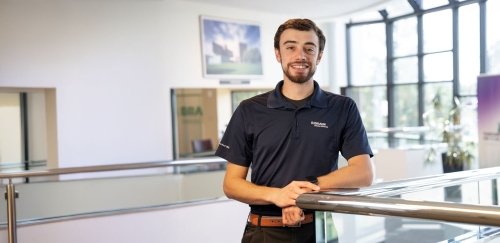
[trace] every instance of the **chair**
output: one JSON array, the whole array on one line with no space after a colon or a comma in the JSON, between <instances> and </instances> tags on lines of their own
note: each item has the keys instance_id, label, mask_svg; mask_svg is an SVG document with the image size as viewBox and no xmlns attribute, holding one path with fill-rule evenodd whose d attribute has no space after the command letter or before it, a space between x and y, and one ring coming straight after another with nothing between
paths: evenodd
<instances>
[{"instance_id":1,"label":"chair","mask_svg":"<svg viewBox=\"0 0 500 243\"><path fill-rule=\"evenodd\" d=\"M212 141L209 139L200 139L198 140L192 140L192 145L193 153L198 153L210 151L213 151Z\"/></svg>"}]
</instances>

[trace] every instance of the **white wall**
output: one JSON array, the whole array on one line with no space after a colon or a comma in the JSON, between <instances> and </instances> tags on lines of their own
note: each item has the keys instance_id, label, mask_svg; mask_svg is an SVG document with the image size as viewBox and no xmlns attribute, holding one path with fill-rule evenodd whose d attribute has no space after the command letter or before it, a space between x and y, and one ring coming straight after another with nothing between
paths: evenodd
<instances>
[{"instance_id":1,"label":"white wall","mask_svg":"<svg viewBox=\"0 0 500 243\"><path fill-rule=\"evenodd\" d=\"M251 86L268 87L272 88L281 77L281 71L273 55L273 37L275 30L287 17L234 8L172 0L140 1L84 1L30 0L16 1L0 0L0 87L31 87L56 89L58 158L60 167L131 162L166 160L172 159L172 138L170 100L170 89L174 87L219 87L218 80L203 79L202 74L199 28L199 16L203 15L242 20L250 20L261 24L264 80L252 80Z\"/></svg>"}]
</instances>

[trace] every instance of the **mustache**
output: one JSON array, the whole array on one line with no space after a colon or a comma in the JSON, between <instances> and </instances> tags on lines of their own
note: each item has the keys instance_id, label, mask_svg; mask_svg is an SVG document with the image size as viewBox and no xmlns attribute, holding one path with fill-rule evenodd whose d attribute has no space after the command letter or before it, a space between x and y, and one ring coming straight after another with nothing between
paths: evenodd
<instances>
[{"instance_id":1,"label":"mustache","mask_svg":"<svg viewBox=\"0 0 500 243\"><path fill-rule=\"evenodd\" d=\"M295 65L304 65L311 66L311 63L307 61L295 61L297 62L292 62L288 64L288 66Z\"/></svg>"}]
</instances>

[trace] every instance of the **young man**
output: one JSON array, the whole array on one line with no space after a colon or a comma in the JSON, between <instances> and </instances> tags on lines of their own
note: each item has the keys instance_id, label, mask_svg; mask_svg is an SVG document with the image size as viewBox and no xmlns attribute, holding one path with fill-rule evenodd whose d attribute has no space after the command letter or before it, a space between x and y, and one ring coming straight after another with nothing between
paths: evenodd
<instances>
[{"instance_id":1,"label":"young man","mask_svg":"<svg viewBox=\"0 0 500 243\"><path fill-rule=\"evenodd\" d=\"M279 26L274 39L275 55L283 70L283 80L279 82L274 90L243 101L234 113L218 148L216 154L228 161L223 187L226 195L230 198L249 204L251 208L242 242L301 242L315 242L314 212L305 212L296 206L295 201L300 194L330 188L354 188L371 185L374 175L370 158L372 154L367 138L365 130L355 103L349 98L323 91L312 78L321 60L326 40L322 32L310 19L291 19ZM348 161L348 166L338 169L339 151ZM251 166L251 182L245 180Z\"/></svg>"}]
</instances>

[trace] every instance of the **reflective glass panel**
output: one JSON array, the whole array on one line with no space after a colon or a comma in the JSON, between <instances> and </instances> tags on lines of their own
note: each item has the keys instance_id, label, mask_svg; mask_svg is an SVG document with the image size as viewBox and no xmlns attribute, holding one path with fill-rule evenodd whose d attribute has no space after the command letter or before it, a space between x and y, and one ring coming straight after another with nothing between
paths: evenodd
<instances>
[{"instance_id":1,"label":"reflective glass panel","mask_svg":"<svg viewBox=\"0 0 500 243\"><path fill-rule=\"evenodd\" d=\"M480 56L479 49L480 51L479 38L479 8L477 4L471 4L459 8L459 71L460 93L461 95L476 94L477 77L480 72Z\"/></svg>"},{"instance_id":2,"label":"reflective glass panel","mask_svg":"<svg viewBox=\"0 0 500 243\"><path fill-rule=\"evenodd\" d=\"M418 126L418 94L417 85L396 85L394 88L394 119L396 127L411 126Z\"/></svg>"},{"instance_id":3,"label":"reflective glass panel","mask_svg":"<svg viewBox=\"0 0 500 243\"><path fill-rule=\"evenodd\" d=\"M424 72L424 81L428 82L441 81L449 81L453 79L453 59L452 52L446 52L442 53L430 54L424 56L423 60Z\"/></svg>"},{"instance_id":4,"label":"reflective glass panel","mask_svg":"<svg viewBox=\"0 0 500 243\"><path fill-rule=\"evenodd\" d=\"M239 104L240 104L240 102L244 100L265 92L267 92L267 90L243 90L239 91L233 91L231 92L232 110L234 112Z\"/></svg>"},{"instance_id":5,"label":"reflective glass panel","mask_svg":"<svg viewBox=\"0 0 500 243\"><path fill-rule=\"evenodd\" d=\"M0 162L0 166L16 163L23 161L22 156L22 139L21 114L20 93L0 93Z\"/></svg>"},{"instance_id":6,"label":"reflective glass panel","mask_svg":"<svg viewBox=\"0 0 500 243\"><path fill-rule=\"evenodd\" d=\"M48 111L55 107L55 102L51 102L54 95L49 94L56 89L32 90L28 89L20 91L14 91L8 88L4 90L0 86L0 172L10 172L34 169L32 167L47 165L47 157L49 152L47 148L51 146L57 147L57 144L52 143L50 137L54 135L56 129L46 129L52 126L55 120L50 119L51 115Z\"/></svg>"},{"instance_id":7,"label":"reflective glass panel","mask_svg":"<svg viewBox=\"0 0 500 243\"><path fill-rule=\"evenodd\" d=\"M496 0L486 2L487 14L487 49L487 73L500 73L500 31L498 31L498 23L500 23L500 17L499 13L500 9L500 1Z\"/></svg>"},{"instance_id":8,"label":"reflective glass panel","mask_svg":"<svg viewBox=\"0 0 500 243\"><path fill-rule=\"evenodd\" d=\"M434 83L424 84L425 101L424 99L425 107L425 111L430 111L437 108L441 110L443 114L443 117L446 117L453 106L452 101L453 100L452 93L452 82L445 82L441 83ZM435 107L438 106L439 108Z\"/></svg>"},{"instance_id":9,"label":"reflective glass panel","mask_svg":"<svg viewBox=\"0 0 500 243\"><path fill-rule=\"evenodd\" d=\"M173 111L175 115L176 131L176 146L178 154L176 158L200 157L213 156L215 147L219 142L218 132L217 105L217 93L215 89L175 89L173 95L175 107Z\"/></svg>"},{"instance_id":10,"label":"reflective glass panel","mask_svg":"<svg viewBox=\"0 0 500 243\"><path fill-rule=\"evenodd\" d=\"M346 95L354 99L357 105L364 124L367 130L385 127L387 127L387 120L388 110L386 94L386 86L377 86L375 87L353 87L348 89Z\"/></svg>"},{"instance_id":11,"label":"reflective glass panel","mask_svg":"<svg viewBox=\"0 0 500 243\"><path fill-rule=\"evenodd\" d=\"M418 40L417 35L417 21L415 17L410 17L412 18L407 18L399 20L394 22L393 29L393 33L394 55L396 57L401 56L412 55L416 55L418 47L417 40Z\"/></svg>"},{"instance_id":12,"label":"reflective glass panel","mask_svg":"<svg viewBox=\"0 0 500 243\"><path fill-rule=\"evenodd\" d=\"M430 130L426 135L426 139L432 141L439 142L443 142L443 133L446 122L449 118L449 113L453 107L452 102L452 82L445 82L443 83L428 83L424 85L424 113L423 115L424 125L428 127Z\"/></svg>"},{"instance_id":13,"label":"reflective glass panel","mask_svg":"<svg viewBox=\"0 0 500 243\"><path fill-rule=\"evenodd\" d=\"M461 146L467 149L472 155L472 160L470 166L472 168L477 168L479 155L478 157L478 123L477 100L477 96L472 96L470 97L464 97L460 98L460 124L462 128L461 132L462 140Z\"/></svg>"},{"instance_id":14,"label":"reflective glass panel","mask_svg":"<svg viewBox=\"0 0 500 243\"><path fill-rule=\"evenodd\" d=\"M64 180L58 180L47 177L31 177L31 183L16 183L15 188L20 195L16 202L17 218L18 222L30 221L42 219L54 220L60 217L75 217L100 212L117 213L121 210L127 210L160 206L177 205L188 202L208 200L215 200L225 195L221 186L225 171L226 160L221 159L210 162L142 170L135 170L93 173L82 173L85 179L79 180L66 178L72 175L63 175ZM6 222L5 208L1 209L5 212L0 215L0 225ZM91 178L95 176L110 176L107 178Z\"/></svg>"},{"instance_id":15,"label":"reflective glass panel","mask_svg":"<svg viewBox=\"0 0 500 243\"><path fill-rule=\"evenodd\" d=\"M394 83L414 83L418 82L418 59L415 55L414 57L399 58L394 60Z\"/></svg>"},{"instance_id":16,"label":"reflective glass panel","mask_svg":"<svg viewBox=\"0 0 500 243\"><path fill-rule=\"evenodd\" d=\"M430 13L423 15L423 44L424 52L428 53L432 52L450 50L452 49L452 11L448 9Z\"/></svg>"},{"instance_id":17,"label":"reflective glass panel","mask_svg":"<svg viewBox=\"0 0 500 243\"><path fill-rule=\"evenodd\" d=\"M409 242L413 243L430 242L496 242L497 236L499 229L494 227L483 226L476 224L456 223L443 220L431 220L408 217L403 217L367 216L361 215L324 212L324 216L319 218L316 222L318 228L323 227L321 234L325 231L335 231L335 235L334 242ZM495 180L487 181L464 183L459 185L447 186L440 188L434 188L423 190L409 190L410 192L392 197L407 200L421 202L444 202L460 204L495 205L498 200L497 196L498 190L497 191L498 182ZM391 208L401 206L397 204L390 204L388 205L379 205L380 208L386 207ZM433 165L441 170L441 164ZM333 218L333 223L327 220ZM405 211L404 206L401 211ZM418 217L418 213L413 215ZM320 236L323 240L325 237Z\"/></svg>"},{"instance_id":18,"label":"reflective glass panel","mask_svg":"<svg viewBox=\"0 0 500 243\"><path fill-rule=\"evenodd\" d=\"M385 24L369 24L371 25L355 26L350 28L351 38L351 64L350 62L351 68L352 85L361 85L382 84L386 83L386 56L385 33Z\"/></svg>"}]
</instances>

